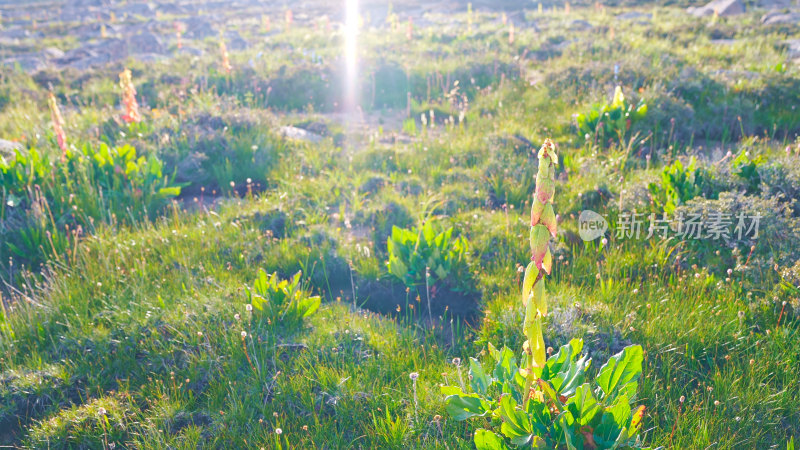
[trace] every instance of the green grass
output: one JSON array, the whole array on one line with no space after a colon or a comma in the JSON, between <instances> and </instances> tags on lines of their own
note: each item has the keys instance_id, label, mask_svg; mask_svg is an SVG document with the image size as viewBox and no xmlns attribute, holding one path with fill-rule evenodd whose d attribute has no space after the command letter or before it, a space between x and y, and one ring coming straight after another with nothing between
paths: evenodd
<instances>
[{"instance_id":1,"label":"green grass","mask_svg":"<svg viewBox=\"0 0 800 450\"><path fill-rule=\"evenodd\" d=\"M800 437L798 283L786 274L800 257L798 148L800 71L778 44L798 29L760 26L756 13L728 19L691 19L675 8L660 8L649 25L615 20L616 9L600 14L580 7L571 14L527 12L540 31L519 26L512 46L497 14L478 13L469 32L464 13L417 30L417 38L408 43L404 26L363 31L361 94L367 122L352 134L333 112L340 95L339 42L302 26L262 42L252 24L238 24L259 45L231 55L234 75L219 73L215 39L196 44L209 50L199 59L178 58L150 65L132 62L133 81L147 100L144 123L132 129L118 124L117 66L88 73L52 73L70 143L135 147L138 154L164 161L164 174L183 186L180 200L146 212L130 187L110 187L136 220L124 220L101 208L76 221L65 211L49 219L20 188L20 204L8 207L6 191L0 217L0 294L0 444L25 447L234 448L472 448L472 433L482 422L456 422L447 416L439 386L467 377L467 369L451 362L486 352L487 344L522 349L519 265L529 262L528 220L537 146L548 136L558 143L561 161L556 178L560 234L553 247L554 271L547 287L551 309L544 332L547 345L555 348L581 336L596 369L626 344L641 344L646 356L637 402L646 407L642 438L648 446L676 448L784 448L790 437ZM764 213L763 234L755 241L624 240L609 231L606 245L579 241L577 217L588 208L615 220L625 210L661 214L648 189L678 159L686 166L690 155L712 180L691 198L681 198L676 211L735 207ZM393 225L410 229L427 213L469 243L469 270L480 295L480 314L468 322L447 312L429 322L424 288L405 292L387 270L387 242ZM41 79L5 70L0 75L0 135L45 153L67 181L72 174L59 166ZM302 270L302 286L324 298L320 309L297 325L255 319L245 305L259 269L287 278ZM644 96L649 113L629 131L638 141L598 145L578 133L573 116L609 99L617 83L634 103ZM90 224L60 252L45 251L43 267L12 252L8 243L20 248L20 230L40 233L41 248L49 243L45 230L63 230L78 223ZM57 182L47 206L71 204L62 197L76 195L78 204L100 205L98 181L85 176L86 186L70 190ZM311 124L322 130L320 143L293 142L278 136L278 126ZM733 160L744 152L762 159L759 183L738 175ZM572 19L591 21L592 31L569 31ZM412 117L405 118L406 92L412 95ZM721 37L738 39L732 46L710 42ZM379 305L384 315L361 307Z\"/></svg>"}]
</instances>

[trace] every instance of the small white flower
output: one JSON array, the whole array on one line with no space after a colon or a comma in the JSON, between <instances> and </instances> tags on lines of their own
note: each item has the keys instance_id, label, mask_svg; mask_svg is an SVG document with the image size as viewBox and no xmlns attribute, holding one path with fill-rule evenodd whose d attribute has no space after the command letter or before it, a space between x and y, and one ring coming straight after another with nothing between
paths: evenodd
<instances>
[{"instance_id":1,"label":"small white flower","mask_svg":"<svg viewBox=\"0 0 800 450\"><path fill-rule=\"evenodd\" d=\"M246 309L249 313L250 312L254 309L253 308L252 304L246 304Z\"/></svg>"},{"instance_id":2,"label":"small white flower","mask_svg":"<svg viewBox=\"0 0 800 450\"><path fill-rule=\"evenodd\" d=\"M282 430L281 428L277 428L276 427L275 432L277 435L281 435L282 434Z\"/></svg>"},{"instance_id":3,"label":"small white flower","mask_svg":"<svg viewBox=\"0 0 800 450\"><path fill-rule=\"evenodd\" d=\"M105 416L107 413L106 409L102 407L101 406L98 410L98 414L102 416Z\"/></svg>"},{"instance_id":4,"label":"small white flower","mask_svg":"<svg viewBox=\"0 0 800 450\"><path fill-rule=\"evenodd\" d=\"M608 242L607 238L603 238L601 241L602 245L605 246L609 243Z\"/></svg>"},{"instance_id":5,"label":"small white flower","mask_svg":"<svg viewBox=\"0 0 800 450\"><path fill-rule=\"evenodd\" d=\"M247 337L247 333L246 331L242 331L241 334L241 336L243 339Z\"/></svg>"},{"instance_id":6,"label":"small white flower","mask_svg":"<svg viewBox=\"0 0 800 450\"><path fill-rule=\"evenodd\" d=\"M240 320L240 316L237 312L234 316L234 319L238 321Z\"/></svg>"},{"instance_id":7,"label":"small white flower","mask_svg":"<svg viewBox=\"0 0 800 450\"><path fill-rule=\"evenodd\" d=\"M638 294L639 291L638 288L634 288L632 292L634 293L632 294Z\"/></svg>"},{"instance_id":8,"label":"small white flower","mask_svg":"<svg viewBox=\"0 0 800 450\"><path fill-rule=\"evenodd\" d=\"M414 381L416 381L419 376L420 375L416 372L412 372L409 374L409 378Z\"/></svg>"}]
</instances>

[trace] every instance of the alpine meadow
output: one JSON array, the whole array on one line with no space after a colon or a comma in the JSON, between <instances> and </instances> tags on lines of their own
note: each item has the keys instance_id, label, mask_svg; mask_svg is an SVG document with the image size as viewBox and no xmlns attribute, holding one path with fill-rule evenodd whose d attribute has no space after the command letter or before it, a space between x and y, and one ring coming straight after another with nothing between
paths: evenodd
<instances>
[{"instance_id":1,"label":"alpine meadow","mask_svg":"<svg viewBox=\"0 0 800 450\"><path fill-rule=\"evenodd\" d=\"M0 0L0 448L61 449L637 449L794 450L800 431L800 4L797 0L556 1L468 0L306 0Z\"/></svg>"}]
</instances>

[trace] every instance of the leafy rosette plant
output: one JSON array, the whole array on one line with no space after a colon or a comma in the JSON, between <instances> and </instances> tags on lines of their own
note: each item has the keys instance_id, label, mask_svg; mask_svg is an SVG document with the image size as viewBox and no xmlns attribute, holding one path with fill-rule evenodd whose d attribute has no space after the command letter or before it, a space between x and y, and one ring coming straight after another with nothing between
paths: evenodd
<instances>
[{"instance_id":1,"label":"leafy rosette plant","mask_svg":"<svg viewBox=\"0 0 800 450\"><path fill-rule=\"evenodd\" d=\"M611 103L597 103L591 106L590 112L575 114L575 118L578 129L582 136L588 136L594 139L606 140L616 138L622 141L626 133L635 122L645 117L647 113L647 105L643 98L636 104L627 101L620 86L617 86Z\"/></svg>"},{"instance_id":2,"label":"leafy rosette plant","mask_svg":"<svg viewBox=\"0 0 800 450\"><path fill-rule=\"evenodd\" d=\"M547 313L544 279L552 270L552 257L548 246L550 238L556 235L556 220L552 205L555 191L555 168L558 160L553 142L547 139L539 152L539 165L531 217L530 241L532 260L526 270L522 291L522 301L525 308L523 331L527 339L520 357L507 347L499 350L490 343L488 347L492 365L487 369L477 358L469 358L469 386L442 386L447 413L455 419L483 418L488 428L478 428L473 436L477 449L503 449L516 447L578 450L589 449L640 448L637 436L644 413L644 406L633 409L632 402L635 398L642 370L643 352L641 346L629 346L610 358L592 381L589 372L591 361L587 354L582 354L583 340L574 339L547 358L542 333L542 322Z\"/></svg>"},{"instance_id":3,"label":"leafy rosette plant","mask_svg":"<svg viewBox=\"0 0 800 450\"><path fill-rule=\"evenodd\" d=\"M421 228L404 229L393 226L391 235L387 241L388 260L387 265L389 273L401 281L409 288L425 286L426 282L433 283L439 281L446 282L454 291L465 292L473 290L472 278L469 269L468 253L469 249L467 240L463 236L454 237L452 227L437 233L434 222L428 219Z\"/></svg>"},{"instance_id":4,"label":"leafy rosette plant","mask_svg":"<svg viewBox=\"0 0 800 450\"><path fill-rule=\"evenodd\" d=\"M263 320L270 324L280 323L289 326L302 324L303 319L315 313L321 304L321 298L317 296L312 296L301 286L301 272L296 273L290 280L281 280L276 273L269 275L260 268L252 290L247 289L248 299L253 308L254 316Z\"/></svg>"},{"instance_id":5,"label":"leafy rosette plant","mask_svg":"<svg viewBox=\"0 0 800 450\"><path fill-rule=\"evenodd\" d=\"M696 197L702 195L706 190L711 198L717 197L717 193L713 191L712 181L713 175L707 170L697 166L696 158L692 157L686 167L678 159L671 165L664 167L661 174L661 184L650 183L648 187L654 205L667 214L672 214L677 207Z\"/></svg>"}]
</instances>

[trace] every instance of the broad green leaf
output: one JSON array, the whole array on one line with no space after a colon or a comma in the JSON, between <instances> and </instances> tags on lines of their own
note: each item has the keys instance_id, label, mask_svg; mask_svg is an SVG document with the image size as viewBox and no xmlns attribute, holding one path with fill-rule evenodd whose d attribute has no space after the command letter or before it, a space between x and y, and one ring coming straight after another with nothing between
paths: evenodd
<instances>
[{"instance_id":1,"label":"broad green leaf","mask_svg":"<svg viewBox=\"0 0 800 450\"><path fill-rule=\"evenodd\" d=\"M303 317L307 317L314 313L319 307L321 303L321 298L318 296L313 296L302 299L299 304L299 309Z\"/></svg>"},{"instance_id":2,"label":"broad green leaf","mask_svg":"<svg viewBox=\"0 0 800 450\"><path fill-rule=\"evenodd\" d=\"M584 450L583 441L583 436L576 430L574 417L572 415L569 411L564 411L557 419L563 432L566 445L568 450Z\"/></svg>"},{"instance_id":3,"label":"broad green leaf","mask_svg":"<svg viewBox=\"0 0 800 450\"><path fill-rule=\"evenodd\" d=\"M472 417L485 415L489 412L490 406L483 398L476 394L465 394L459 388L455 388L459 391L447 390L452 393L445 398L445 409L451 417L458 421L462 421Z\"/></svg>"},{"instance_id":4,"label":"broad green leaf","mask_svg":"<svg viewBox=\"0 0 800 450\"><path fill-rule=\"evenodd\" d=\"M501 383L502 383L508 380L512 380L518 369L515 356L513 351L506 347L504 347L500 354L500 358L497 362L493 371L493 376Z\"/></svg>"},{"instance_id":5,"label":"broad green leaf","mask_svg":"<svg viewBox=\"0 0 800 450\"><path fill-rule=\"evenodd\" d=\"M254 288L255 292L263 297L269 296L268 289L269 281L267 273L264 269L259 269L256 280L254 284Z\"/></svg>"},{"instance_id":6,"label":"broad green leaf","mask_svg":"<svg viewBox=\"0 0 800 450\"><path fill-rule=\"evenodd\" d=\"M595 417L601 408L597 401L594 397L590 386L587 382L576 389L575 393L567 402L567 407L577 422L579 426L588 425Z\"/></svg>"},{"instance_id":7,"label":"broad green leaf","mask_svg":"<svg viewBox=\"0 0 800 450\"><path fill-rule=\"evenodd\" d=\"M542 378L538 378L536 381L539 386L545 397L556 405L557 405L559 410L563 410L564 406L559 397L556 391L550 383Z\"/></svg>"},{"instance_id":8,"label":"broad green leaf","mask_svg":"<svg viewBox=\"0 0 800 450\"><path fill-rule=\"evenodd\" d=\"M518 409L516 401L509 395L504 395L499 403L499 406L496 412L502 420L501 431L506 437L510 438L515 445L523 445L529 442L531 438L532 430L530 419L526 413Z\"/></svg>"},{"instance_id":9,"label":"broad green leaf","mask_svg":"<svg viewBox=\"0 0 800 450\"><path fill-rule=\"evenodd\" d=\"M574 360L575 360L582 350L583 344L582 339L572 339L569 343L560 347L559 351L549 358L548 359L542 372L541 377L547 380L562 371L563 365Z\"/></svg>"},{"instance_id":10,"label":"broad green leaf","mask_svg":"<svg viewBox=\"0 0 800 450\"><path fill-rule=\"evenodd\" d=\"M582 358L563 367L561 372L551 379L553 385L559 394L567 397L573 394L576 390L585 380L585 373L592 360L585 354Z\"/></svg>"},{"instance_id":11,"label":"broad green leaf","mask_svg":"<svg viewBox=\"0 0 800 450\"><path fill-rule=\"evenodd\" d=\"M613 405L605 408L600 423L593 432L593 436L596 443L600 446L606 448L611 448L614 444L620 438L621 434L626 428L631 419L631 411L628 398L625 396L619 396ZM627 431L624 438L627 439Z\"/></svg>"},{"instance_id":12,"label":"broad green leaf","mask_svg":"<svg viewBox=\"0 0 800 450\"><path fill-rule=\"evenodd\" d=\"M492 379L485 372L480 362L475 358L469 358L469 365L470 385L475 392L480 394L485 395L488 388L492 384Z\"/></svg>"},{"instance_id":13,"label":"broad green leaf","mask_svg":"<svg viewBox=\"0 0 800 450\"><path fill-rule=\"evenodd\" d=\"M478 450L505 450L510 448L504 443L502 438L491 431L481 428L480 428L475 431L473 442Z\"/></svg>"},{"instance_id":14,"label":"broad green leaf","mask_svg":"<svg viewBox=\"0 0 800 450\"><path fill-rule=\"evenodd\" d=\"M635 396L638 383L636 383L642 372L643 354L641 346L628 346L619 353L611 357L607 363L600 370L596 380L601 392L600 398L606 400L606 403L613 400L619 395L624 395L631 399Z\"/></svg>"},{"instance_id":15,"label":"broad green leaf","mask_svg":"<svg viewBox=\"0 0 800 450\"><path fill-rule=\"evenodd\" d=\"M546 403L534 400L532 400L527 402L526 406L527 408L527 413L531 422L533 434L538 435L544 435L548 433L548 429L552 424L552 418L551 413Z\"/></svg>"}]
</instances>

